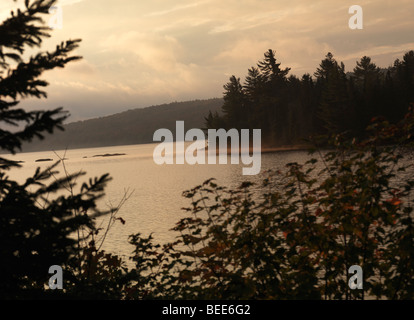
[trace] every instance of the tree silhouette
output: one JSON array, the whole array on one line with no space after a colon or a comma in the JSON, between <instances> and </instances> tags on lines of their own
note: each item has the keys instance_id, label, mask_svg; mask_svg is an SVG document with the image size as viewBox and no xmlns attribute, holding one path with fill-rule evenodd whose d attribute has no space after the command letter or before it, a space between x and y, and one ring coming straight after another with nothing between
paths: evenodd
<instances>
[{"instance_id":1,"label":"tree silhouette","mask_svg":"<svg viewBox=\"0 0 414 320\"><path fill-rule=\"evenodd\" d=\"M0 256L2 262L0 268L0 298L6 299L27 298L39 298L60 294L44 288L49 278L48 270L51 265L60 265L65 270L75 270L78 266L76 260L80 251L80 243L88 238L94 228L93 218L102 214L96 207L96 200L102 196L104 187L109 178L107 174L81 185L79 193L70 192L62 196L62 191L74 189L74 180L85 173L63 175L60 179L57 175L57 163L43 170L37 169L35 173L21 184L9 178L8 173L12 170L18 170L19 164L4 157L0 157ZM45 71L63 67L68 63L81 58L71 54L78 47L80 40L70 40L57 45L53 52L40 52L25 60L23 56L28 48L40 47L43 39L50 36L50 29L44 26L42 17L56 1L52 0L25 0L25 9L14 11L0 26L0 148L11 153L19 151L23 142L31 141L35 137L42 138L46 132L51 132L62 127L62 123L69 115L60 108L48 111L27 111L18 107L20 98L46 98L47 94L44 90L48 83L40 77ZM85 236L72 237L79 230L85 231ZM66 273L63 279L71 277Z\"/></svg>"},{"instance_id":2,"label":"tree silhouette","mask_svg":"<svg viewBox=\"0 0 414 320\"><path fill-rule=\"evenodd\" d=\"M225 91L224 96L224 103L222 108L225 119L226 119L227 127L232 128L236 128L240 129L243 125L244 119L246 115L245 110L246 106L245 95L239 78L232 76L229 82L224 87Z\"/></svg>"},{"instance_id":3,"label":"tree silhouette","mask_svg":"<svg viewBox=\"0 0 414 320\"><path fill-rule=\"evenodd\" d=\"M303 140L315 135L347 132L352 135L362 136L373 117L382 116L394 123L400 121L406 114L409 106L414 100L414 51L407 52L401 60L397 59L392 67L381 69L367 56L362 57L356 64L352 72L345 72L345 65L335 59L330 51L321 62L314 73L314 79L308 73L299 78L294 75L289 76L290 68L281 69L281 63L277 62L275 51L269 49L264 55L264 59L258 62L256 66L249 68L243 84L237 76L232 76L225 86L223 110L224 117L210 115L206 120L207 127L216 128L222 127L249 128L262 128L262 146L271 146L303 144Z\"/></svg>"}]
</instances>

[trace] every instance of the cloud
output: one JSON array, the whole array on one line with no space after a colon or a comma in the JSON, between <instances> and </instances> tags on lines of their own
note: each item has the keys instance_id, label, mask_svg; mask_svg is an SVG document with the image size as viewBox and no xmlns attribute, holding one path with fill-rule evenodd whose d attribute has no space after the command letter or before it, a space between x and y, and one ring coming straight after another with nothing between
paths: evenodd
<instances>
[{"instance_id":1,"label":"cloud","mask_svg":"<svg viewBox=\"0 0 414 320\"><path fill-rule=\"evenodd\" d=\"M201 1L190 3L184 4L182 5L178 5L168 9L152 12L149 13L145 16L151 17L156 16L160 16L165 15L179 11L184 10L191 8L197 7L203 4L210 2L209 0L203 0L205 1Z\"/></svg>"},{"instance_id":2,"label":"cloud","mask_svg":"<svg viewBox=\"0 0 414 320\"><path fill-rule=\"evenodd\" d=\"M146 1L126 0L120 1L98 0L59 0L63 7L63 29L54 31L54 36L46 41L42 49L52 48L61 41L73 38L83 38L82 44L77 52L85 58L81 61L70 64L66 68L48 73L47 80L51 83L49 103L59 103L59 99L73 110L74 117L80 118L129 107L191 99L221 96L229 75L236 75L244 79L248 69L262 59L265 51L272 49L276 51L276 57L283 67L292 67L291 73L301 76L305 72L313 73L328 51L332 51L337 59L345 62L347 69L352 69L356 61L364 55L371 56L378 65L387 66L406 51L414 48L412 33L414 29L414 2L410 0L361 0L360 4L364 11L364 30L349 30L348 24L350 4L343 1L310 0L291 0L287 2L279 0L195 0L156 0ZM7 9L3 0L0 5L0 15L16 5L10 0Z\"/></svg>"},{"instance_id":3,"label":"cloud","mask_svg":"<svg viewBox=\"0 0 414 320\"><path fill-rule=\"evenodd\" d=\"M58 0L57 4L63 6L71 5L76 4L87 0Z\"/></svg>"},{"instance_id":4,"label":"cloud","mask_svg":"<svg viewBox=\"0 0 414 320\"><path fill-rule=\"evenodd\" d=\"M100 44L103 50L116 53L121 56L127 53L134 53L139 60L145 65L156 71L170 72L174 71L179 54L182 49L176 38L172 36L152 33L146 33L134 31L130 31L121 35L115 34L111 34Z\"/></svg>"}]
</instances>

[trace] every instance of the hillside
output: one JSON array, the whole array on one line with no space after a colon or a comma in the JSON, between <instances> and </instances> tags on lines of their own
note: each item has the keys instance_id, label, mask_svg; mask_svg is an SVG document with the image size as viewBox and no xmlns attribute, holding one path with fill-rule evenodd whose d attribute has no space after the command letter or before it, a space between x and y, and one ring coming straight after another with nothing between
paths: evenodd
<instances>
[{"instance_id":1,"label":"hillside","mask_svg":"<svg viewBox=\"0 0 414 320\"><path fill-rule=\"evenodd\" d=\"M150 143L153 142L153 133L160 128L166 128L175 133L175 121L182 120L185 122L185 130L193 128L204 128L204 119L210 110L219 112L224 101L218 97L214 99L189 101L185 102L177 102L137 109L130 110L112 115L103 117L70 123L64 126L65 131L57 131L52 135L47 135L44 140L36 140L23 146L24 152L68 149L109 146Z\"/></svg>"}]
</instances>

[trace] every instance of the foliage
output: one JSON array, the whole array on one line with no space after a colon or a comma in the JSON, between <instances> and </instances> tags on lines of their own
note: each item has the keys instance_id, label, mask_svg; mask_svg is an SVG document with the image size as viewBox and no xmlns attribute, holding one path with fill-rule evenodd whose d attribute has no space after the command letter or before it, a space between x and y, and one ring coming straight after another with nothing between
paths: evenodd
<instances>
[{"instance_id":1,"label":"foliage","mask_svg":"<svg viewBox=\"0 0 414 320\"><path fill-rule=\"evenodd\" d=\"M107 267L117 263L116 259L100 252L93 251L87 244L98 231L95 226L94 219L108 212L97 209L96 201L103 196L104 187L110 179L108 175L92 179L80 186L79 191L75 193L76 180L86 173L65 174L62 178L58 174L57 167L60 161L42 171L39 167L33 175L20 183L9 178L10 170L19 170L19 163L0 157L0 252L1 262L0 271L0 299L10 299L58 297L66 292L69 296L85 297L86 291L82 291L81 286L77 286L75 292L67 282L66 289L61 292L44 290L50 276L48 272L50 266L59 265L65 270L72 270L72 274L82 274L86 272L85 263L95 264L103 259L108 260L100 272ZM70 54L78 47L80 40L71 40L61 43L53 52L40 52L30 58L24 59L27 48L40 47L44 38L50 36L50 29L43 25L42 15L47 13L56 0L25 1L25 10L16 10L0 26L0 148L14 154L21 148L22 143L30 141L35 137L42 138L44 134L60 128L67 115L61 108L49 111L27 111L17 108L20 98L43 98L47 96L44 90L48 83L40 78L44 71L63 67L68 63L81 58ZM73 284L83 280L80 276L76 281L72 280ZM108 274L114 273L113 269L109 269Z\"/></svg>"},{"instance_id":2,"label":"foliage","mask_svg":"<svg viewBox=\"0 0 414 320\"><path fill-rule=\"evenodd\" d=\"M137 263L133 275L137 283L128 290L127 298L188 299L364 299L368 297L386 299L412 299L414 292L414 234L411 198L413 184L412 169L404 157L414 126L414 115L411 111L399 125L393 125L380 118L373 119L369 128L370 137L360 141L347 139L342 135L332 135L332 149L320 153L304 164L288 163L286 172L270 172L260 187L245 181L236 191L219 186L211 179L182 194L191 201L191 206L185 209L190 215L177 223L174 229L178 234L176 242L161 246L153 243L152 237L144 238L139 234L131 236L131 242L136 248L133 260ZM353 265L361 266L364 273L364 290L350 290L348 268ZM396 146L385 146L390 141L396 142Z\"/></svg>"}]
</instances>

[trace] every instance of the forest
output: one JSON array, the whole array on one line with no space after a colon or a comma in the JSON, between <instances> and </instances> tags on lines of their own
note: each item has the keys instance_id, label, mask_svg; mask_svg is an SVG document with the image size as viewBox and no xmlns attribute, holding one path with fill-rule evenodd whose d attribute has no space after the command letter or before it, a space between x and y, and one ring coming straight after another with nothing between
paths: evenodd
<instances>
[{"instance_id":1,"label":"forest","mask_svg":"<svg viewBox=\"0 0 414 320\"><path fill-rule=\"evenodd\" d=\"M30 143L24 143L22 147L25 152L45 150L52 150L148 143L152 142L153 134L159 127L175 131L175 120L185 120L186 128L237 129L262 129L262 147L271 147L305 145L309 142L309 138L332 133L347 132L351 136L361 136L372 118L380 116L394 123L402 119L408 108L410 102L414 101L414 51L409 51L400 59L395 60L389 68L380 68L367 56L362 57L356 64L352 72L346 72L344 63L336 61L332 53L327 54L313 75L305 74L300 78L290 74L290 68L281 68L281 63L277 62L275 50L268 50L264 55L264 59L249 69L244 81L233 75L225 85L222 98L177 102L144 108L138 108L103 117L64 124L64 130L45 135L46 139L35 139Z\"/></svg>"},{"instance_id":2,"label":"forest","mask_svg":"<svg viewBox=\"0 0 414 320\"><path fill-rule=\"evenodd\" d=\"M180 120L184 121L187 129L196 128L200 128L204 126L204 117L210 110L221 113L220 109L223 102L219 97L214 99L200 100L181 102L175 102L143 108L137 108L107 116L68 123L63 125L64 131L58 131L51 134L45 134L45 139L35 139L29 143L24 143L22 148L25 152L38 151L60 150L80 148L87 148L109 146L126 145L152 143L154 132L160 128L166 128L174 132L175 130L175 121Z\"/></svg>"},{"instance_id":3,"label":"forest","mask_svg":"<svg viewBox=\"0 0 414 320\"><path fill-rule=\"evenodd\" d=\"M264 55L264 59L249 69L244 81L233 75L224 86L224 103L222 107L222 115L211 110L206 118L206 127L211 128L262 129L262 146L275 146L299 144L312 136L346 132L351 136L361 136L373 117L382 117L394 123L402 119L414 97L414 51L409 51L400 59L395 60L389 68L379 68L369 56L362 57L356 64L352 72L346 72L344 63L338 62L330 51L323 59L313 75L305 74L300 78L294 75L289 75L290 68L282 68L276 57L276 51L269 49Z\"/></svg>"}]
</instances>

